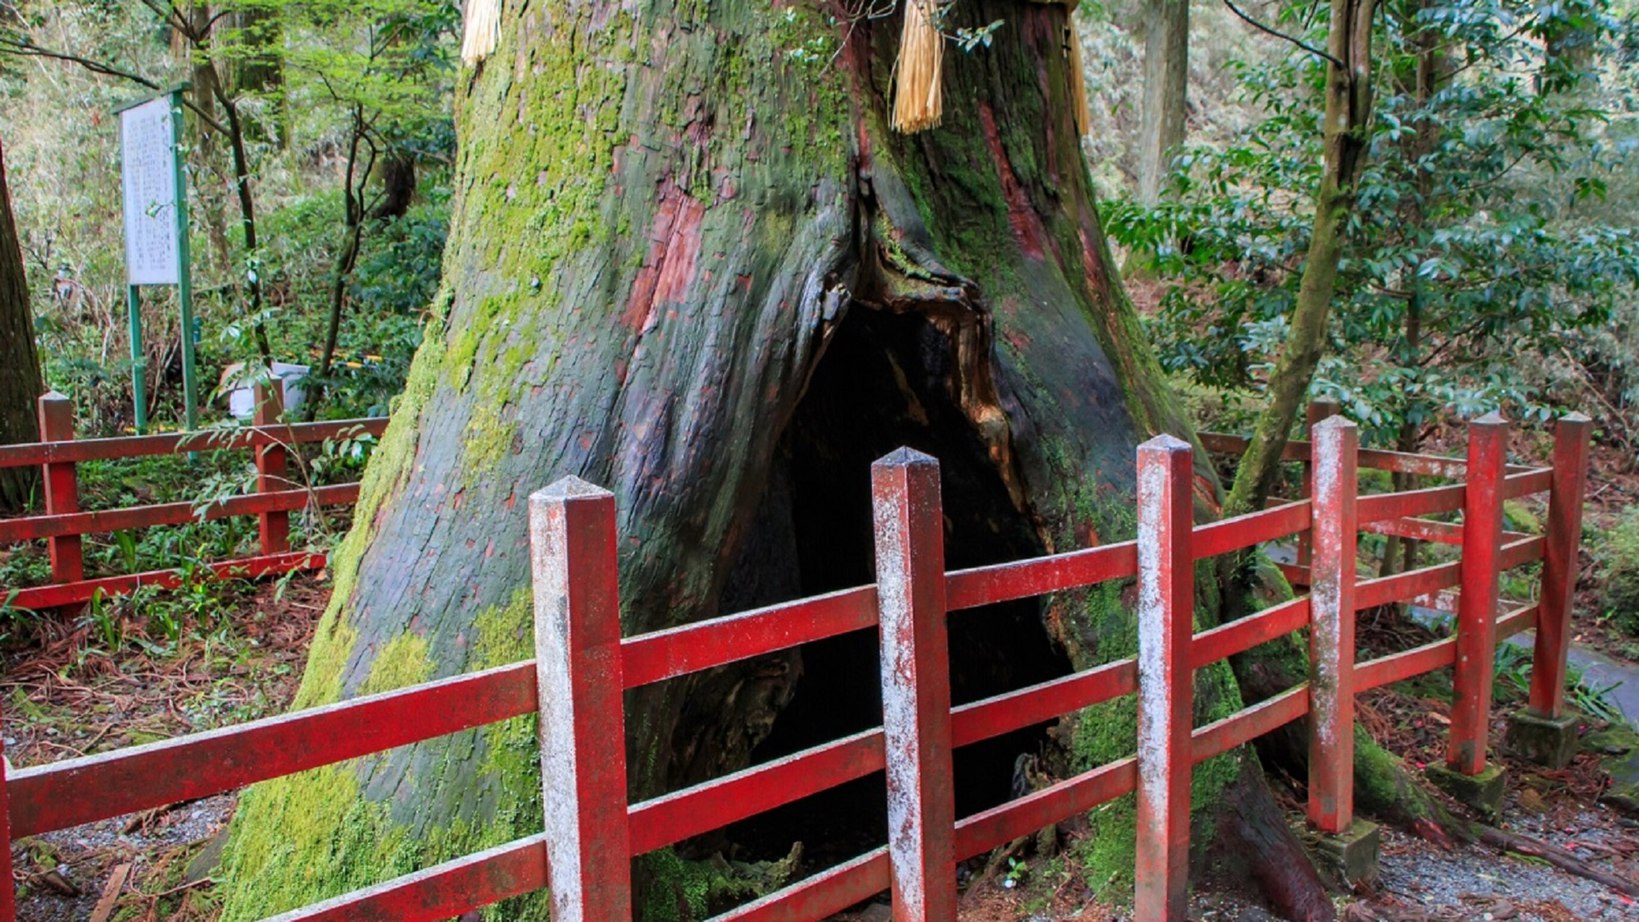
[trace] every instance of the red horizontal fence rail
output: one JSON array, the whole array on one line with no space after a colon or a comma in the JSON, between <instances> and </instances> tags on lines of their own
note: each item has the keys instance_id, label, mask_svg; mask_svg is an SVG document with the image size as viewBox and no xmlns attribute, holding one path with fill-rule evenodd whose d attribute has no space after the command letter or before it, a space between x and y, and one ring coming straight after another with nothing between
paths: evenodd
<instances>
[{"instance_id":1,"label":"red horizontal fence rail","mask_svg":"<svg viewBox=\"0 0 1639 922\"><path fill-rule=\"evenodd\" d=\"M1535 656L1546 671L1561 663L1586 459L1587 421L1574 415L1559 423L1552 470L1504 467L1501 420L1478 421L1467 462L1399 455L1384 462L1470 480L1469 484L1357 497L1355 469L1368 463L1353 424L1336 417L1318 424L1302 456L1313 471L1312 497L1221 522L1193 525L1190 446L1162 435L1139 450L1139 539L1130 542L945 573L937 461L901 451L873 466L878 583L624 639L619 634L614 496L571 478L533 495L530 502L536 645L535 660L172 740L5 773L0 789L0 820L8 837L20 837L204 796L535 712L539 717L545 821L543 832L287 913L280 920L440 920L551 885L555 919L630 919L629 858L884 770L890 814L889 843L717 917L721 920L816 920L889 889L898 920L954 918L955 863L1134 791L1139 795L1137 918L1170 921L1185 918L1191 766L1308 715L1313 754L1307 817L1323 833L1345 830L1351 822L1353 698L1364 690L1452 665L1471 689L1496 639L1538 624ZM884 725L642 802L626 802L622 694L627 689L873 626L881 635ZM945 615L952 611L1131 578L1139 580L1139 655L953 708L950 704ZM1140 718L1135 753L969 817L953 815L950 750L1129 694L1137 694ZM1455 586L1494 587L1498 568L1544 559L1542 601L1502 613L1469 603L1455 636L1361 663L1352 648L1357 611ZM1311 536L1311 592L1235 622L1193 631L1194 561L1295 536ZM1310 681L1203 726L1191 725L1192 671L1305 627L1310 629ZM1466 520L1450 537L1463 558L1376 580L1357 578L1354 544L1362 529L1461 508ZM1550 491L1547 537L1506 535L1499 524L1501 496ZM1486 699L1470 698L1481 719L1451 729L1459 772L1483 758ZM1549 689L1531 703L1545 715L1563 704ZM0 922L12 917L11 890L1 887Z\"/></svg>"},{"instance_id":2,"label":"red horizontal fence rail","mask_svg":"<svg viewBox=\"0 0 1639 922\"><path fill-rule=\"evenodd\" d=\"M306 488L289 478L290 446L355 434L382 435L388 420L379 418L283 424L282 388L257 384L253 426L238 430L75 440L72 401L53 391L37 401L43 442L0 446L0 468L41 466L44 477L44 514L0 519L0 544L45 539L51 563L51 583L37 586L0 587L0 600L15 591L10 604L24 609L43 609L85 602L97 595L125 594L144 584L174 589L182 581L179 570L163 570L86 579L82 536L254 514L258 520L258 555L211 563L208 569L217 577L253 578L324 567L324 553L290 551L290 512L308 507L350 505L357 500L360 485L356 482ZM183 454L214 450L249 450L257 468L256 492L227 498L201 508L190 502L151 504L111 510L81 511L76 465L81 462Z\"/></svg>"}]
</instances>

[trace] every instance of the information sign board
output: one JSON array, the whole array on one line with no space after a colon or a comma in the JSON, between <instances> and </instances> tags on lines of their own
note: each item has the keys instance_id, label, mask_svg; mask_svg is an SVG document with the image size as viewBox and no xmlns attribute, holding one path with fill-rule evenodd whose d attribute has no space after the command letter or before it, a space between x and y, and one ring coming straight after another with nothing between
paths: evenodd
<instances>
[{"instance_id":1,"label":"information sign board","mask_svg":"<svg viewBox=\"0 0 1639 922\"><path fill-rule=\"evenodd\" d=\"M165 95L121 111L122 172L126 258L129 285L178 285L179 275L176 150L171 97Z\"/></svg>"}]
</instances>

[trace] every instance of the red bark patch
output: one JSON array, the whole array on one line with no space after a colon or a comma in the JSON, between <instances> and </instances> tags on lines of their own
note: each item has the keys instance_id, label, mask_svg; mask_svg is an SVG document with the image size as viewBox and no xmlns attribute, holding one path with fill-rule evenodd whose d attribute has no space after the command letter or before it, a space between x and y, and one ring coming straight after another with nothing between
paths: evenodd
<instances>
[{"instance_id":1,"label":"red bark patch","mask_svg":"<svg viewBox=\"0 0 1639 922\"><path fill-rule=\"evenodd\" d=\"M1192 479L1192 489L1196 502L1217 513L1221 513L1221 505L1218 500L1218 490L1216 482L1203 472L1197 470Z\"/></svg>"},{"instance_id":2,"label":"red bark patch","mask_svg":"<svg viewBox=\"0 0 1639 922\"><path fill-rule=\"evenodd\" d=\"M1104 296L1108 290L1108 281L1103 262L1100 258L1087 229L1084 225L1077 231L1082 247L1083 263L1089 288L1094 292Z\"/></svg>"},{"instance_id":3,"label":"red bark patch","mask_svg":"<svg viewBox=\"0 0 1639 922\"><path fill-rule=\"evenodd\" d=\"M644 334L656 324L658 306L683 303L694 281L701 240L701 227L705 206L669 180L661 187L656 215L648 235L650 246L648 254L638 272L621 319L623 326L635 333Z\"/></svg>"},{"instance_id":4,"label":"red bark patch","mask_svg":"<svg viewBox=\"0 0 1639 922\"><path fill-rule=\"evenodd\" d=\"M993 111L988 102L980 102L979 112L988 147L996 163L1005 199L1008 206L1011 227L1024 255L1039 261L1044 256L1043 243L1044 232L1039 220L1015 174L1001 142Z\"/></svg>"}]
</instances>

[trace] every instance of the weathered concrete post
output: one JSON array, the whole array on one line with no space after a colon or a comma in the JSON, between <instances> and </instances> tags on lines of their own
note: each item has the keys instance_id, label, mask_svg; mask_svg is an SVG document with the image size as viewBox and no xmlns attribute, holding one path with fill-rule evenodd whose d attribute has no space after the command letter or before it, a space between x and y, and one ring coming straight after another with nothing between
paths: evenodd
<instances>
[{"instance_id":1,"label":"weathered concrete post","mask_svg":"<svg viewBox=\"0 0 1639 922\"><path fill-rule=\"evenodd\" d=\"M614 495L570 476L530 496L530 522L543 801L553 919L559 922L624 922L632 917L620 619Z\"/></svg>"},{"instance_id":2,"label":"weathered concrete post","mask_svg":"<svg viewBox=\"0 0 1639 922\"><path fill-rule=\"evenodd\" d=\"M1355 715L1357 500L1359 438L1356 424L1335 415L1315 425L1312 431L1313 501L1310 652L1311 658L1308 820L1323 834L1319 846L1350 884L1376 875L1380 836L1376 825L1356 818L1353 813Z\"/></svg>"},{"instance_id":3,"label":"weathered concrete post","mask_svg":"<svg viewBox=\"0 0 1639 922\"><path fill-rule=\"evenodd\" d=\"M1533 657L1532 677L1528 706L1510 717L1506 740L1508 747L1533 762L1557 769L1567 766L1575 754L1577 742L1576 718L1566 712L1564 694L1572 604L1576 580L1592 421L1578 412L1557 420L1545 544Z\"/></svg>"},{"instance_id":4,"label":"weathered concrete post","mask_svg":"<svg viewBox=\"0 0 1639 922\"><path fill-rule=\"evenodd\" d=\"M76 465L71 462L56 462L43 464L44 505L48 516L79 512ZM72 400L60 393L51 391L38 398L37 407L41 441L50 442L74 440L74 416ZM53 583L73 583L84 579L82 536L75 534L54 536L47 540Z\"/></svg>"},{"instance_id":5,"label":"weathered concrete post","mask_svg":"<svg viewBox=\"0 0 1639 922\"><path fill-rule=\"evenodd\" d=\"M955 814L952 754L950 677L939 462L930 457L903 447L872 464L872 482L881 645L881 667L893 918L898 922L956 919L957 888L954 843Z\"/></svg>"},{"instance_id":6,"label":"weathered concrete post","mask_svg":"<svg viewBox=\"0 0 1639 922\"><path fill-rule=\"evenodd\" d=\"M1430 766L1429 777L1459 800L1486 815L1493 815L1499 806L1504 786L1501 768L1486 765L1493 675L1503 513L1502 503L1509 423L1495 411L1469 424L1461 555L1461 577L1453 687L1454 697L1445 766Z\"/></svg>"},{"instance_id":7,"label":"weathered concrete post","mask_svg":"<svg viewBox=\"0 0 1639 922\"><path fill-rule=\"evenodd\" d=\"M0 739L0 842L5 845L0 851L0 922L15 922L15 889L11 851L11 832L9 820L9 798L7 788L10 766L4 755L4 742Z\"/></svg>"},{"instance_id":8,"label":"weathered concrete post","mask_svg":"<svg viewBox=\"0 0 1639 922\"><path fill-rule=\"evenodd\" d=\"M1311 444L1310 460L1303 463L1303 473L1300 496L1311 497L1313 493L1315 456L1315 430L1323 421L1338 416L1341 411L1340 405L1332 398L1320 398L1309 402L1306 413L1306 431ZM1298 535L1296 553L1296 563L1300 566L1309 566L1312 558L1312 535L1306 532Z\"/></svg>"},{"instance_id":9,"label":"weathered concrete post","mask_svg":"<svg viewBox=\"0 0 1639 922\"><path fill-rule=\"evenodd\" d=\"M254 450L257 473L257 491L263 493L290 489L287 466L287 451L282 442L260 446ZM281 422L284 410L282 380L276 377L270 383L258 381L254 387L254 423L257 428L268 429ZM268 555L289 551L290 514L287 509L259 513L259 538L261 554Z\"/></svg>"},{"instance_id":10,"label":"weathered concrete post","mask_svg":"<svg viewBox=\"0 0 1639 922\"><path fill-rule=\"evenodd\" d=\"M1189 651L1193 637L1192 483L1193 459L1190 444L1163 434L1138 446L1138 667L1139 673L1137 743L1138 768L1135 919L1180 922L1187 918L1193 693Z\"/></svg>"}]
</instances>

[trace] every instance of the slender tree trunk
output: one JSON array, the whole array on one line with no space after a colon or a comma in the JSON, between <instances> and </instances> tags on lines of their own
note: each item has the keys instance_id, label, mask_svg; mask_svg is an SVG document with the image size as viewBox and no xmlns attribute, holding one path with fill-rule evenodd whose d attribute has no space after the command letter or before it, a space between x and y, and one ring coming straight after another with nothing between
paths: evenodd
<instances>
[{"instance_id":1,"label":"slender tree trunk","mask_svg":"<svg viewBox=\"0 0 1639 922\"><path fill-rule=\"evenodd\" d=\"M338 248L332 272L325 340L316 383L303 406L304 419L314 419L326 392L325 384L332 370L346 301L347 285L351 280L360 253L366 217L364 195L375 161L375 147L365 136L366 127L363 122L362 113L355 109L344 177L344 220L341 244ZM361 163L361 152L365 148L370 152Z\"/></svg>"},{"instance_id":2,"label":"slender tree trunk","mask_svg":"<svg viewBox=\"0 0 1639 922\"><path fill-rule=\"evenodd\" d=\"M247 131L254 140L263 141L274 139L281 145L288 145L288 121L282 51L284 38L278 10L251 5L235 11L225 19L226 28L234 34L234 43L244 49L227 67L225 77L229 91L236 99L251 96L262 101L267 110L247 125Z\"/></svg>"},{"instance_id":3,"label":"slender tree trunk","mask_svg":"<svg viewBox=\"0 0 1639 922\"><path fill-rule=\"evenodd\" d=\"M1171 161L1186 138L1189 26L1189 0L1151 0L1143 5L1145 42L1142 105L1139 135L1139 201L1149 207L1157 204Z\"/></svg>"},{"instance_id":4,"label":"slender tree trunk","mask_svg":"<svg viewBox=\"0 0 1639 922\"><path fill-rule=\"evenodd\" d=\"M262 316L262 287L259 268L254 265L258 243L255 203L249 154L246 142L245 125L234 95L225 87L213 55L212 30L212 13L208 4L196 4L186 13L172 12L173 49L181 48L194 62L192 95L196 106L219 126L228 143L232 186L239 213L239 222L245 254L245 265L228 267L244 294L255 345L264 364L272 362L271 348ZM209 160L214 146L213 135L202 123L198 129L202 157ZM220 221L220 210L210 216Z\"/></svg>"},{"instance_id":5,"label":"slender tree trunk","mask_svg":"<svg viewBox=\"0 0 1639 922\"><path fill-rule=\"evenodd\" d=\"M0 143L0 368L5 369L0 375L0 444L38 441L39 435L36 400L44 391L36 347L34 328L19 234L12 211L4 163L4 148ZM0 468L0 511L13 512L23 509L33 497L38 479L34 468Z\"/></svg>"},{"instance_id":6,"label":"slender tree trunk","mask_svg":"<svg viewBox=\"0 0 1639 922\"><path fill-rule=\"evenodd\" d=\"M630 635L871 579L868 461L903 443L934 453L944 465L948 566L963 566L1131 537L1135 444L1157 432L1192 435L1115 274L1080 149L1064 43L1066 6L1016 0L977 0L952 6L953 28L1005 21L989 48L946 56L944 126L908 137L887 129L899 17L839 22L805 4L590 1L502 5L500 47L463 81L457 104L461 144L443 290L390 427L367 472L352 531L334 557L335 588L296 703L302 707L520 659L531 651L526 496L567 473L608 487L618 496L623 629ZM245 795L224 860L227 919L254 918L541 829L533 720L525 719L260 786ZM627 695L630 794L641 799L880 721L874 637L849 638L636 690ZM1105 587L953 618L953 684L959 701L1133 653L1134 617L1120 587ZM1327 919L1330 907L1267 794L1237 799L1294 914ZM1065 722L1060 734L1071 762L1097 763L1130 754L1136 706L1129 698ZM713 908L670 860L653 859L642 875L644 918L700 917ZM1087 875L1102 882L1131 873L1131 805L1098 814L1100 848ZM1242 752L1201 766L1196 801L1205 810L1263 783ZM1228 667L1198 671L1198 719L1224 715L1242 700ZM546 919L545 902L535 897L496 911L506 919ZM957 773L974 804L986 801L984 764ZM1198 466L1204 512L1216 488L1206 460ZM1203 587L1202 623L1217 616L1211 587ZM995 779L1006 790L1016 750Z\"/></svg>"},{"instance_id":7,"label":"slender tree trunk","mask_svg":"<svg viewBox=\"0 0 1639 922\"><path fill-rule=\"evenodd\" d=\"M1402 74L1395 75L1399 91L1416 101L1416 109L1426 111L1437 89L1445 83L1450 71L1441 31L1419 23L1419 14L1432 5L1432 0L1417 0L1401 14L1401 28L1413 33L1414 56L1409 80ZM1406 303L1403 364L1419 368L1423 344L1424 314L1428 296L1427 283L1419 273L1409 274L1411 290ZM1427 239L1425 205L1433 194L1434 177L1427 170L1418 170L1413 183L1415 194L1406 198L1401 209L1404 233L1419 241ZM1417 163L1434 151L1444 126L1425 121L1408 132L1401 143L1401 155L1406 163ZM1418 541L1388 536L1378 574L1385 576L1414 567ZM1396 437L1395 450L1413 454L1420 449L1423 425L1412 417L1413 404L1409 402L1403 409L1405 416ZM1392 476L1392 487L1398 491L1412 488L1414 475L1396 472ZM1413 396L1410 401L1421 401L1427 398Z\"/></svg>"},{"instance_id":8,"label":"slender tree trunk","mask_svg":"<svg viewBox=\"0 0 1639 922\"><path fill-rule=\"evenodd\" d=\"M1267 384L1265 407L1255 425L1250 444L1239 463L1224 511L1232 515L1259 508L1275 483L1282 454L1326 344L1330 304L1335 292L1345 226L1355 204L1355 186L1365 166L1372 114L1371 41L1375 0L1338 0L1332 4L1328 47L1330 58L1325 89L1323 177L1317 193L1310 240L1288 337Z\"/></svg>"},{"instance_id":9,"label":"slender tree trunk","mask_svg":"<svg viewBox=\"0 0 1639 922\"><path fill-rule=\"evenodd\" d=\"M198 5L188 11L188 30L173 29L173 54L191 67L191 98L200 116L189 120L195 149L189 160L206 180L196 184L199 211L209 244L212 284L221 284L225 279L236 285L243 268L237 265L230 236L228 210L228 191L232 184L230 176L231 167L224 162L216 130L206 119L220 125L220 114L216 102L219 77L218 71L210 61L197 59L195 46L188 36L208 29L210 11L208 6ZM149 395L158 396L155 388Z\"/></svg>"}]
</instances>

